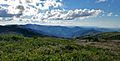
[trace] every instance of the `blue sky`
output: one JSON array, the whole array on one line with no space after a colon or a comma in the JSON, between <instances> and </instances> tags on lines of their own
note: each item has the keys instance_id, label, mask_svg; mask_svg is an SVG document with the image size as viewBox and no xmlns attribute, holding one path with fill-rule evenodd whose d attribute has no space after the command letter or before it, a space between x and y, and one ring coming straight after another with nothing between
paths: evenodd
<instances>
[{"instance_id":1,"label":"blue sky","mask_svg":"<svg viewBox=\"0 0 120 61\"><path fill-rule=\"evenodd\" d=\"M120 2L119 4L120 0L107 0L103 2L97 2L100 0L71 0L67 1L69 0L64 0L65 8L69 10L73 9L71 10L76 9L86 9L84 8L89 9L100 9L104 11L106 13L101 14L105 16L98 16L94 18L88 19L85 20L89 20L87 21L91 23L92 22L99 24L97 25L101 24L100 26L102 26L103 25L104 27L104 25L107 26L119 27L120 21ZM103 24L105 22L109 23L111 24ZM109 17L109 13L113 13L110 15Z\"/></svg>"},{"instance_id":2,"label":"blue sky","mask_svg":"<svg viewBox=\"0 0 120 61\"><path fill-rule=\"evenodd\" d=\"M115 14L119 14L120 16L120 7L119 9L120 5L120 2L119 4L120 0L107 0L104 2L97 2L97 0L74 0L76 1L72 0L63 0L66 6L65 8L68 9L86 9L84 8L91 9L100 9L105 11L106 12L113 12Z\"/></svg>"},{"instance_id":3,"label":"blue sky","mask_svg":"<svg viewBox=\"0 0 120 61\"><path fill-rule=\"evenodd\" d=\"M53 25L76 26L89 26L106 27L111 27L120 28L120 3L119 5L120 0L1 0L0 5L0 16L1 20L7 20L5 21L0 21L0 24L6 24L10 23L14 24L25 23L33 23L37 22L37 24ZM18 20L22 20L22 22L20 21Z\"/></svg>"}]
</instances>

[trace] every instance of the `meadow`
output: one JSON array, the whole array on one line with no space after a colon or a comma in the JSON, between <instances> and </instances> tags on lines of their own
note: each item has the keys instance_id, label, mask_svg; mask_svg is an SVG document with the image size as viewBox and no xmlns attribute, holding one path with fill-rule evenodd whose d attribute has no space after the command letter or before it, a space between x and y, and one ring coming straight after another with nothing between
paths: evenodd
<instances>
[{"instance_id":1,"label":"meadow","mask_svg":"<svg viewBox=\"0 0 120 61\"><path fill-rule=\"evenodd\" d=\"M5 34L0 34L0 61L120 61L120 42L104 41L105 42L88 41L82 41L78 39L67 39L51 37L41 37L37 36L31 37L26 37L22 35L13 33L9 33Z\"/></svg>"}]
</instances>

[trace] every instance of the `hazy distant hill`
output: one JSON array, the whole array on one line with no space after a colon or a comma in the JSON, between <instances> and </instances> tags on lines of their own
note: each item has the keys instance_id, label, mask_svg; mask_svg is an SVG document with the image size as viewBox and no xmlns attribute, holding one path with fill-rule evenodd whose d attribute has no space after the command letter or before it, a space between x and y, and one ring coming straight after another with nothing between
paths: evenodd
<instances>
[{"instance_id":1,"label":"hazy distant hill","mask_svg":"<svg viewBox=\"0 0 120 61\"><path fill-rule=\"evenodd\" d=\"M35 32L46 35L59 37L68 38L72 38L82 36L89 34L92 34L102 32L120 32L120 30L118 29L112 29L104 28L90 27L84 27L80 26L82 27L74 26L76 27L62 26L47 26L39 25L35 25L27 24L29 25L24 25L23 28L29 29Z\"/></svg>"},{"instance_id":2,"label":"hazy distant hill","mask_svg":"<svg viewBox=\"0 0 120 61\"><path fill-rule=\"evenodd\" d=\"M48 26L40 25L29 24L25 25L14 25L0 26L0 33L13 32L25 35L26 36L37 36L35 35L39 36L37 35L42 36L47 35L48 36L57 37L68 38L72 38L79 37L91 34L102 32L119 32L120 30L118 29L110 29L104 28L90 27L81 27L83 26L79 27L78 26L76 27L62 26Z\"/></svg>"},{"instance_id":3,"label":"hazy distant hill","mask_svg":"<svg viewBox=\"0 0 120 61\"><path fill-rule=\"evenodd\" d=\"M3 33L14 33L21 34L25 36L45 36L34 32L30 30L24 29L22 27L18 25L9 25L7 26L0 26L0 31L1 35Z\"/></svg>"}]
</instances>

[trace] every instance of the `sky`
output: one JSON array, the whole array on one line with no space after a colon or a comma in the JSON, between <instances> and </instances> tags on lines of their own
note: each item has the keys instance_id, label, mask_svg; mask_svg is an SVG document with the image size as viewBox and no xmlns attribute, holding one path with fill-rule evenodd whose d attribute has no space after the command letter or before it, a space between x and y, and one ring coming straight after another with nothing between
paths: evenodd
<instances>
[{"instance_id":1,"label":"sky","mask_svg":"<svg viewBox=\"0 0 120 61\"><path fill-rule=\"evenodd\" d=\"M120 28L120 3L119 5L120 0L0 0L0 25L18 24L31 24L48 25L71 26L94 26L99 27L116 28Z\"/></svg>"}]
</instances>

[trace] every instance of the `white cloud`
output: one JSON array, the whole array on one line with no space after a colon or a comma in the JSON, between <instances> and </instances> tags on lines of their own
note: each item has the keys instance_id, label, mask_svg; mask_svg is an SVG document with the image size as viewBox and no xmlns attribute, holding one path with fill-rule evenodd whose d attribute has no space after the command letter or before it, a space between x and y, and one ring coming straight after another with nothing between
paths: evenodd
<instances>
[{"instance_id":1,"label":"white cloud","mask_svg":"<svg viewBox=\"0 0 120 61\"><path fill-rule=\"evenodd\" d=\"M22 17L34 16L31 18L35 19L44 20L72 20L78 18L82 19L91 17L95 17L99 15L102 11L100 10L91 9L93 10L85 9L81 10L83 9L68 10L60 9L62 10L58 9L63 7L62 0L57 1L59 0L1 0L0 4L4 4L2 3L9 5L8 7L5 6L8 11L9 14L22 14L21 18Z\"/></svg>"},{"instance_id":2,"label":"white cloud","mask_svg":"<svg viewBox=\"0 0 120 61\"><path fill-rule=\"evenodd\" d=\"M115 16L120 16L116 14Z\"/></svg>"},{"instance_id":3,"label":"white cloud","mask_svg":"<svg viewBox=\"0 0 120 61\"><path fill-rule=\"evenodd\" d=\"M114 14L110 12L110 13L107 14L107 16L112 16Z\"/></svg>"},{"instance_id":4,"label":"white cloud","mask_svg":"<svg viewBox=\"0 0 120 61\"><path fill-rule=\"evenodd\" d=\"M77 9L75 10L70 10L66 11L62 10L55 10L47 11L47 12L43 14L41 13L33 17L35 19L48 20L72 20L78 18L83 19L93 17L95 17L102 13L102 10L98 10L92 9L93 10L85 9L81 10L83 9Z\"/></svg>"},{"instance_id":5,"label":"white cloud","mask_svg":"<svg viewBox=\"0 0 120 61\"><path fill-rule=\"evenodd\" d=\"M33 22L37 21L36 22L44 21L43 20L47 22L49 22L49 20L52 21L50 20L54 20L53 23L56 20L69 20L80 19L84 19L88 18L95 17L102 13L102 10L96 9L81 9L69 10L65 10L63 7L62 0L57 1L59 0L1 0L0 3L1 4L6 4L9 6L4 6L0 5L2 9L7 9L8 12L6 13L11 14L23 14L18 18L12 17L10 18L13 23L19 22L17 23L21 22L19 21L27 22L29 23L33 21ZM6 19L7 21L7 18ZM8 19L9 21L9 18Z\"/></svg>"},{"instance_id":6,"label":"white cloud","mask_svg":"<svg viewBox=\"0 0 120 61\"><path fill-rule=\"evenodd\" d=\"M120 16L111 12L106 14L108 15L106 16L117 16L115 17Z\"/></svg>"},{"instance_id":7,"label":"white cloud","mask_svg":"<svg viewBox=\"0 0 120 61\"><path fill-rule=\"evenodd\" d=\"M61 2L57 2L57 0L1 0L0 3L1 4L5 4L10 5L8 7L4 6L2 7L6 7L8 11L8 13L12 14L16 14L21 13L24 15L25 14L26 16L26 12L28 15L33 14L38 13L39 10L49 10L51 6L53 8L51 9L56 8L62 7L62 3ZM20 6L23 8L16 8ZM23 9L24 9L24 10L23 11ZM28 13L29 13L30 14L28 14Z\"/></svg>"},{"instance_id":8,"label":"white cloud","mask_svg":"<svg viewBox=\"0 0 120 61\"><path fill-rule=\"evenodd\" d=\"M14 17L8 18L3 18L6 19L4 20L2 18L0 18L0 26L2 24L29 24L33 23L31 24L36 24L36 23L41 25L42 24L46 24L44 25L50 24L55 25L53 24L58 25L58 24L61 25L73 25L71 24L76 25L82 25L83 23L84 27L86 25L90 25L90 22L92 21L85 21L88 22L84 24L84 20L89 20L85 18L89 18L94 17L101 15L99 14L103 13L103 11L99 9L80 9L70 10L66 10L63 8L64 6L62 3L63 0L58 0L60 1L56 0L0 0L0 10L3 10L8 9L5 11L9 11L6 13L11 14L21 14L23 15L19 18ZM94 0L98 2L97 3L105 2L109 0ZM106 14L109 16L111 16L114 14L112 13L106 13L106 11L103 15L104 16L106 16ZM80 21L82 22L79 21L77 22L73 19L85 19ZM98 25L100 26L104 25L103 24L102 22L101 25L100 25L97 23L98 21L95 23L98 27ZM4 6L4 3L5 4L9 5L8 6ZM12 20L10 21L5 21L5 20ZM72 20L70 21L64 21L66 20ZM107 22L106 22L105 25L109 23ZM117 16L119 15L114 15ZM93 21L94 22L97 20ZM2 3L3 5L1 5ZM1 21L2 20L3 20L3 21Z\"/></svg>"},{"instance_id":9,"label":"white cloud","mask_svg":"<svg viewBox=\"0 0 120 61\"><path fill-rule=\"evenodd\" d=\"M97 0L97 3L106 2L108 0Z\"/></svg>"}]
</instances>

